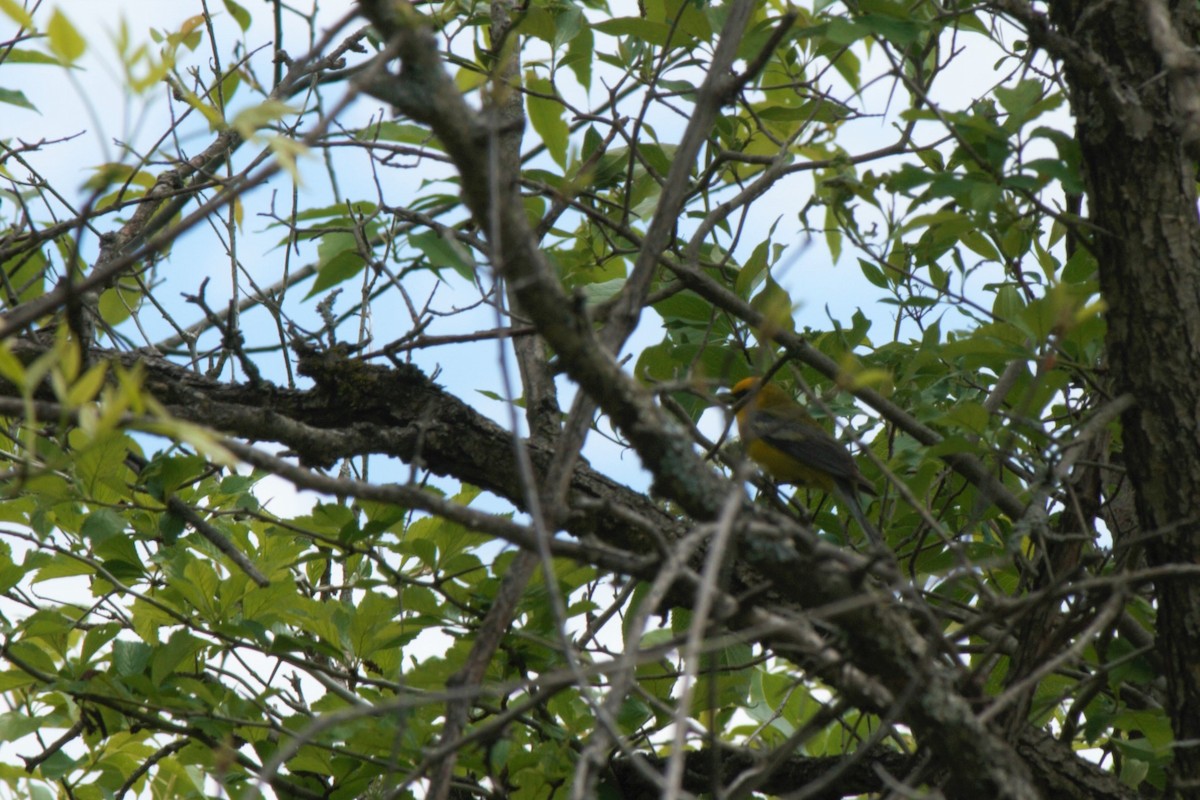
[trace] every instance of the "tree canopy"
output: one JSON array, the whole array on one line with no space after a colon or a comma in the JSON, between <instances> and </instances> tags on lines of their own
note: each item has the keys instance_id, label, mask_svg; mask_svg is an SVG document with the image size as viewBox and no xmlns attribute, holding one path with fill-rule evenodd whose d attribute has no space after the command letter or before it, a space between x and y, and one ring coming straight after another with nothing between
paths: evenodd
<instances>
[{"instance_id":1,"label":"tree canopy","mask_svg":"<svg viewBox=\"0 0 1200 800\"><path fill-rule=\"evenodd\" d=\"M1200 239L1196 159L1200 157L1200 8L1179 0L813 0L809 2L540 0L172 3L168 25L113 3L102 21L80 5L0 0L0 100L7 120L0 160L0 797L464 798L835 797L1069 798L1200 797L1200 396ZM719 390L759 375L798 399L850 452L875 493L861 500L884 545L874 545L844 494L775 484L747 459Z\"/></svg>"}]
</instances>

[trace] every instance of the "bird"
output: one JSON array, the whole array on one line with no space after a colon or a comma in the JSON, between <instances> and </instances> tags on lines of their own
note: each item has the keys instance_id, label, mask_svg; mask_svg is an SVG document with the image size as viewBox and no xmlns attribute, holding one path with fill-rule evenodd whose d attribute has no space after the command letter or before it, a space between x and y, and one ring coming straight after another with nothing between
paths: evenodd
<instances>
[{"instance_id":1,"label":"bird","mask_svg":"<svg viewBox=\"0 0 1200 800\"><path fill-rule=\"evenodd\" d=\"M759 377L748 377L738 382L721 399L732 402L746 455L779 482L814 487L833 494L863 529L875 545L883 545L883 537L866 516L858 497L860 491L873 496L877 493L870 481L860 472L856 463L845 447L824 430L793 397L775 384L763 383Z\"/></svg>"}]
</instances>

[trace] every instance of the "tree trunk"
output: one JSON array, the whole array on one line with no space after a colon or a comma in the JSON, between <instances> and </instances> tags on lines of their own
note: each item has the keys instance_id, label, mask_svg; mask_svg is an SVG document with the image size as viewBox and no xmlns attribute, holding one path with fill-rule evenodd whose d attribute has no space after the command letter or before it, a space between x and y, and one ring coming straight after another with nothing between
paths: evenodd
<instances>
[{"instance_id":1,"label":"tree trunk","mask_svg":"<svg viewBox=\"0 0 1200 800\"><path fill-rule=\"evenodd\" d=\"M1169 12L1162 3L1128 1L1090 10L1088 0L1052 3L1054 24L1105 65L1102 72L1064 58L1085 172L1092 233L1091 246L1098 260L1101 291L1109 307L1107 345L1116 390L1133 394L1136 403L1123 417L1123 449L1152 566L1200 564L1200 257L1200 220L1197 215L1195 164L1185 151L1190 132L1180 92L1191 79L1173 67L1162 36L1154 32L1152 14L1158 12L1164 22ZM1200 581L1187 574L1158 581L1158 647L1165 665L1176 746L1172 793L1200 798ZM1196 42L1195 4L1182 4L1167 23L1179 42Z\"/></svg>"}]
</instances>

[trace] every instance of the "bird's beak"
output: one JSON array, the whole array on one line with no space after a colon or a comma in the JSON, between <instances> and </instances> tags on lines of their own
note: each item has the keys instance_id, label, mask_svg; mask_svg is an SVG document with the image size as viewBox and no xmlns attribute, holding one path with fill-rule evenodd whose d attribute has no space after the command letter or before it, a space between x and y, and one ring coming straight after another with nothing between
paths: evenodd
<instances>
[{"instance_id":1,"label":"bird's beak","mask_svg":"<svg viewBox=\"0 0 1200 800\"><path fill-rule=\"evenodd\" d=\"M724 391L716 394L717 399L724 405L728 407L734 412L738 412L750 402L753 396L753 393L737 395L728 391Z\"/></svg>"}]
</instances>

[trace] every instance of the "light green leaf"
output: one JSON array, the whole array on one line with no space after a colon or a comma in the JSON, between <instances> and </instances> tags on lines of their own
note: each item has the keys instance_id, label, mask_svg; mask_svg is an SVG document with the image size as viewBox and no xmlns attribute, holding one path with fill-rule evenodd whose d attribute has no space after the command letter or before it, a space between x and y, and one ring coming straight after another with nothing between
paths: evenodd
<instances>
[{"instance_id":1,"label":"light green leaf","mask_svg":"<svg viewBox=\"0 0 1200 800\"><path fill-rule=\"evenodd\" d=\"M309 150L305 144L288 136L280 135L273 135L267 141L268 147L283 170L288 173L292 181L299 186L303 184L297 165L298 159L308 154Z\"/></svg>"},{"instance_id":2,"label":"light green leaf","mask_svg":"<svg viewBox=\"0 0 1200 800\"><path fill-rule=\"evenodd\" d=\"M256 131L287 116L296 114L297 110L280 101L273 99L269 99L263 102L247 108L237 113L231 122L231 126L244 138L250 139Z\"/></svg>"},{"instance_id":3,"label":"light green leaf","mask_svg":"<svg viewBox=\"0 0 1200 800\"><path fill-rule=\"evenodd\" d=\"M29 28L33 27L33 22L32 18L22 5L15 0L0 0L0 12L2 12L20 26L24 28Z\"/></svg>"},{"instance_id":4,"label":"light green leaf","mask_svg":"<svg viewBox=\"0 0 1200 800\"><path fill-rule=\"evenodd\" d=\"M65 63L74 63L86 50L86 42L75 27L60 10L56 8L51 17L47 29L51 51Z\"/></svg>"},{"instance_id":5,"label":"light green leaf","mask_svg":"<svg viewBox=\"0 0 1200 800\"><path fill-rule=\"evenodd\" d=\"M244 33L250 27L252 20L250 13L243 7L233 0L222 0L226 9L233 17Z\"/></svg>"},{"instance_id":6,"label":"light green leaf","mask_svg":"<svg viewBox=\"0 0 1200 800\"><path fill-rule=\"evenodd\" d=\"M563 118L565 106L557 100L557 93L551 81L536 76L533 72L529 70L526 74L525 85L530 93L526 96L529 119L535 130L541 137L552 157L559 166L565 168L569 133L569 127Z\"/></svg>"}]
</instances>

